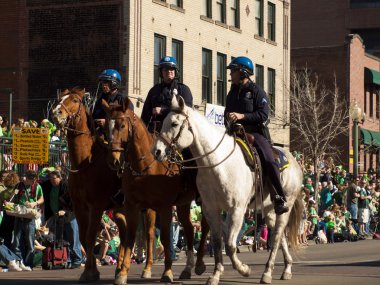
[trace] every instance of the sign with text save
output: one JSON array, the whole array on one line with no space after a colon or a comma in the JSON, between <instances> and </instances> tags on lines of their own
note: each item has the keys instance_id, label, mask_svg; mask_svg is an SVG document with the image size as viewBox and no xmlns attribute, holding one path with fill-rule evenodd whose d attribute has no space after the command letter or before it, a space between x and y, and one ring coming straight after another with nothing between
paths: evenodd
<instances>
[{"instance_id":1,"label":"sign with text save","mask_svg":"<svg viewBox=\"0 0 380 285\"><path fill-rule=\"evenodd\" d=\"M12 156L13 162L18 163L26 163L43 164L48 163L49 147L49 138L48 129L40 128L18 128L16 127L13 131Z\"/></svg>"},{"instance_id":2,"label":"sign with text save","mask_svg":"<svg viewBox=\"0 0 380 285\"><path fill-rule=\"evenodd\" d=\"M218 105L210 104L206 104L205 112L205 116L209 122L219 127L225 128L224 127L224 113L225 107Z\"/></svg>"}]
</instances>

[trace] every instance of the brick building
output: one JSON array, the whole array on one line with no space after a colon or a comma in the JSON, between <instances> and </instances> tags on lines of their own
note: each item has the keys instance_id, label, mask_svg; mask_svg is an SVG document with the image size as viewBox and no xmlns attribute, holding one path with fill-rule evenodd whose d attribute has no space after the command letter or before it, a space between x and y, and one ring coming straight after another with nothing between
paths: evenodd
<instances>
[{"instance_id":1,"label":"brick building","mask_svg":"<svg viewBox=\"0 0 380 285\"><path fill-rule=\"evenodd\" d=\"M329 86L333 85L331 81L335 74L342 100L347 101L347 108L355 99L366 114L365 124L360 124L361 134L360 144L359 167L361 173L371 168L379 170L380 124L379 118L380 66L380 39L380 0L353 0L331 1L325 0L311 1L293 0L292 5L292 43L291 56L292 64L297 70L306 66L315 73ZM347 118L347 135L339 138L336 143L342 149L341 162L353 172L353 153L352 120ZM296 143L291 143L291 148L297 148ZM291 137L298 135L292 129Z\"/></svg>"},{"instance_id":2,"label":"brick building","mask_svg":"<svg viewBox=\"0 0 380 285\"><path fill-rule=\"evenodd\" d=\"M172 55L177 58L181 71L181 80L188 85L192 91L195 105L202 105L206 102L223 105L229 88L228 80L229 75L225 69L232 57L243 55L250 57L255 64L256 81L267 91L274 109L271 126L274 140L282 144L289 144L289 128L283 128L283 122L288 115L288 101L285 87L289 82L290 58L289 47L290 8L289 1L277 0L236 0L232 1L216 0L185 1L181 0L141 0L133 1L111 0L7 0L0 3L0 19L8 24L7 28L0 32L0 53L4 60L0 61L1 80L0 86L13 88L14 96L22 101L14 110L14 116L41 117L41 107L46 105L48 99L56 97L56 90L77 85L85 87L94 95L97 85L97 77L101 70L108 68L118 69L122 75L124 91L132 96L145 98L149 90L158 79L157 65L160 58L165 55ZM3 45L4 40L12 33L17 35L14 42ZM19 79L15 82L9 80L13 69ZM7 107L0 104L0 113L6 113ZM6 100L6 94L0 90L1 100ZM17 50L16 55L10 55ZM137 108L138 114L142 108ZM14 26L10 22L19 24Z\"/></svg>"}]
</instances>

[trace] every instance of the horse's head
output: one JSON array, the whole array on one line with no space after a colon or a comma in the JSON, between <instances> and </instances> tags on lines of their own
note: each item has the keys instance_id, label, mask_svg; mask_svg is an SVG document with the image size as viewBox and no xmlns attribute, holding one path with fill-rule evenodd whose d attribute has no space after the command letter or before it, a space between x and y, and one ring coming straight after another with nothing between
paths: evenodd
<instances>
[{"instance_id":1,"label":"horse's head","mask_svg":"<svg viewBox=\"0 0 380 285\"><path fill-rule=\"evenodd\" d=\"M152 149L152 153L157 160L161 161L165 160L167 156L175 154L176 151L179 151L190 146L193 142L194 138L194 134L189 121L189 114L190 108L185 105L184 99L180 96L173 96L171 108L171 112L168 114L163 122L161 132L157 140Z\"/></svg>"},{"instance_id":2,"label":"horse's head","mask_svg":"<svg viewBox=\"0 0 380 285\"><path fill-rule=\"evenodd\" d=\"M83 98L85 94L85 90L76 87L69 90L67 89L61 92L60 96L60 100L58 104L53 111L53 120L58 126L63 127L73 123L74 120L79 117L83 106Z\"/></svg>"},{"instance_id":3,"label":"horse's head","mask_svg":"<svg viewBox=\"0 0 380 285\"><path fill-rule=\"evenodd\" d=\"M109 158L112 166L119 168L122 165L125 158L124 156L127 150L127 146L131 139L133 131L135 116L134 112L129 108L130 100L126 97L122 105L109 104L104 100L102 100L102 105L107 114L105 126L106 131L109 142L110 157Z\"/></svg>"}]
</instances>

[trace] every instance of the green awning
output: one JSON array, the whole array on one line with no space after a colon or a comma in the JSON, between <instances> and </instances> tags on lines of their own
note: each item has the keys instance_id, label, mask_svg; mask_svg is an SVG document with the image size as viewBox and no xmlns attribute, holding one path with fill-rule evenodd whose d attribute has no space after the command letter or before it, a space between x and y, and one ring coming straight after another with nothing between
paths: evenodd
<instances>
[{"instance_id":1,"label":"green awning","mask_svg":"<svg viewBox=\"0 0 380 285\"><path fill-rule=\"evenodd\" d=\"M372 145L378 147L380 147L380 132L369 130L362 128L360 128L362 143L366 145Z\"/></svg>"},{"instance_id":2,"label":"green awning","mask_svg":"<svg viewBox=\"0 0 380 285\"><path fill-rule=\"evenodd\" d=\"M367 145L371 145L372 143L372 137L370 131L366 129L360 128L361 135L362 141L363 144Z\"/></svg>"},{"instance_id":3,"label":"green awning","mask_svg":"<svg viewBox=\"0 0 380 285\"><path fill-rule=\"evenodd\" d=\"M380 147L380 132L372 131L371 130L372 141L372 145L377 146L375 147Z\"/></svg>"},{"instance_id":4,"label":"green awning","mask_svg":"<svg viewBox=\"0 0 380 285\"><path fill-rule=\"evenodd\" d=\"M373 70L374 69L365 68L365 83L371 83L375 84L380 85L380 72Z\"/></svg>"}]
</instances>

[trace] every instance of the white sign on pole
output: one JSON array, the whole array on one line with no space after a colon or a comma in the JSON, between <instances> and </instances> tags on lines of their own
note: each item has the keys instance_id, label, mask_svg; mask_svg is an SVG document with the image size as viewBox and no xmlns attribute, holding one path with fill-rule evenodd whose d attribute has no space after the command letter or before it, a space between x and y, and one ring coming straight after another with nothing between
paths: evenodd
<instances>
[{"instance_id":1,"label":"white sign on pole","mask_svg":"<svg viewBox=\"0 0 380 285\"><path fill-rule=\"evenodd\" d=\"M225 107L218 105L210 104L206 104L205 112L205 116L209 122L219 127L225 128L224 127L224 113Z\"/></svg>"}]
</instances>

